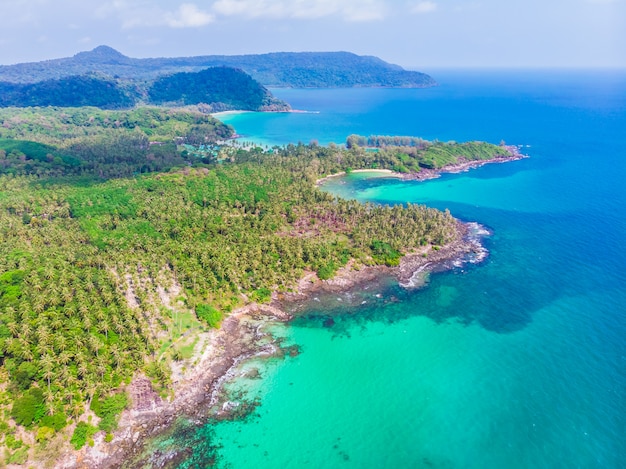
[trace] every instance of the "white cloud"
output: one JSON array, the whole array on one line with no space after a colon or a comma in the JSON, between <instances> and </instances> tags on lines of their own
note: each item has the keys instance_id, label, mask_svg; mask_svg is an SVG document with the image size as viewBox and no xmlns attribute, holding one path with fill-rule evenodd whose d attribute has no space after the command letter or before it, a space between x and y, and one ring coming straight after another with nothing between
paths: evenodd
<instances>
[{"instance_id":1,"label":"white cloud","mask_svg":"<svg viewBox=\"0 0 626 469\"><path fill-rule=\"evenodd\" d=\"M165 9L145 0L112 0L99 7L96 11L96 16L100 18L114 17L120 20L123 28L128 29L143 27L166 26L172 28L195 28L204 26L214 21L214 15L202 10L195 3L183 3L173 10Z\"/></svg>"},{"instance_id":2,"label":"white cloud","mask_svg":"<svg viewBox=\"0 0 626 469\"><path fill-rule=\"evenodd\" d=\"M420 14L428 13L432 12L436 10L438 6L437 3L427 0L426 1L422 1L416 4L411 8L411 12L413 13Z\"/></svg>"},{"instance_id":3,"label":"white cloud","mask_svg":"<svg viewBox=\"0 0 626 469\"><path fill-rule=\"evenodd\" d=\"M347 21L369 21L382 20L386 15L386 8L382 0L216 0L213 5L213 10L218 14L225 16L243 16L249 18L264 18L283 19L287 18L300 19L316 19L325 17L336 16Z\"/></svg>"},{"instance_id":4,"label":"white cloud","mask_svg":"<svg viewBox=\"0 0 626 469\"><path fill-rule=\"evenodd\" d=\"M176 28L201 27L210 23L214 20L214 16L201 10L194 4L185 3L185 4L180 5L179 9L174 13L166 13L164 17L166 24L171 27Z\"/></svg>"}]
</instances>

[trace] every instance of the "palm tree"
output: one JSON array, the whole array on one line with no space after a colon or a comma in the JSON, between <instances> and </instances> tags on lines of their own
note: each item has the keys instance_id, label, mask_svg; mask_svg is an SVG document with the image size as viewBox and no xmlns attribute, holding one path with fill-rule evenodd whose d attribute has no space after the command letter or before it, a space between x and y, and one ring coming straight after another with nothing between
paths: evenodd
<instances>
[{"instance_id":1,"label":"palm tree","mask_svg":"<svg viewBox=\"0 0 626 469\"><path fill-rule=\"evenodd\" d=\"M90 335L87 340L88 345L91 350L95 353L97 358L99 355L99 350L101 349L102 345L100 341L97 336L91 335Z\"/></svg>"},{"instance_id":2,"label":"palm tree","mask_svg":"<svg viewBox=\"0 0 626 469\"><path fill-rule=\"evenodd\" d=\"M51 392L50 388L51 384L51 380L55 374L53 370L54 368L55 362L53 358L50 354L46 353L41 358L39 361L39 364L42 368L43 372L42 374L43 378L47 380L48 392Z\"/></svg>"},{"instance_id":3,"label":"palm tree","mask_svg":"<svg viewBox=\"0 0 626 469\"><path fill-rule=\"evenodd\" d=\"M99 323L98 329L102 332L106 333L105 334L106 341L108 342L108 335L109 325L107 321L101 321L103 322Z\"/></svg>"},{"instance_id":4,"label":"palm tree","mask_svg":"<svg viewBox=\"0 0 626 469\"><path fill-rule=\"evenodd\" d=\"M52 415L53 414L55 409L54 404L55 398L54 393L51 392L49 388L46 390L44 390L44 399L46 403L48 415Z\"/></svg>"}]
</instances>

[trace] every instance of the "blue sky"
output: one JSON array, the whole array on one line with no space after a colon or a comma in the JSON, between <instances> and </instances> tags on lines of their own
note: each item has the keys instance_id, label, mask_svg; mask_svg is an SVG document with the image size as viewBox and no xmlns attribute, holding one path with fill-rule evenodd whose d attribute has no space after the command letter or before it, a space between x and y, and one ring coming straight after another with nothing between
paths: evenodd
<instances>
[{"instance_id":1,"label":"blue sky","mask_svg":"<svg viewBox=\"0 0 626 469\"><path fill-rule=\"evenodd\" d=\"M422 69L447 67L626 67L626 0L238 0L0 0L0 64L8 64L68 56L106 44L131 57L149 57L255 53L278 51L321 51L344 50L363 55L374 55L407 68Z\"/></svg>"}]
</instances>

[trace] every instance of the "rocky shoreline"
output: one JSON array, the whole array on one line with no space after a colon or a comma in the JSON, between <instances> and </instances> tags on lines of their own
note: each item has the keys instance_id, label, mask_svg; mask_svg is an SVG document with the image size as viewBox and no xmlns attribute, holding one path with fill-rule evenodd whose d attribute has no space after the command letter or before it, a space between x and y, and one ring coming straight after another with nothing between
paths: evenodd
<instances>
[{"instance_id":1,"label":"rocky shoreline","mask_svg":"<svg viewBox=\"0 0 626 469\"><path fill-rule=\"evenodd\" d=\"M493 163L503 163L518 160L529 157L520 152L520 147L512 145L507 145L503 147L510 152L510 156L504 155L489 159L483 160L465 160L453 165L448 165L439 169L432 169L422 168L418 173L401 174L402 178L406 180L420 180L420 181L437 178L446 173L458 173L467 171L470 169ZM393 173L397 174L401 173Z\"/></svg>"},{"instance_id":2,"label":"rocky shoreline","mask_svg":"<svg viewBox=\"0 0 626 469\"><path fill-rule=\"evenodd\" d=\"M502 155L494 158L483 160L463 160L456 164L446 166L442 168L435 169L421 168L420 172L404 173L397 172L387 169L358 169L350 172L354 173L366 172L387 174L390 177L399 178L405 180L415 180L422 181L437 178L446 173L459 173L488 164L495 163L504 163L518 160L529 157L520 152L520 146L511 145L507 145L503 147L509 151L510 155ZM321 185L329 179L346 175L347 173L345 171L332 174L316 180L316 185Z\"/></svg>"},{"instance_id":3,"label":"rocky shoreline","mask_svg":"<svg viewBox=\"0 0 626 469\"><path fill-rule=\"evenodd\" d=\"M113 441L106 443L102 431L94 437L94 446L87 446L79 451L66 450L56 466L63 469L78 468L102 469L116 467L172 467L185 455L167 454L144 455L142 451L149 440L167 431L179 416L184 416L200 425L209 418L227 418L231 412L223 392L223 384L237 376L237 368L241 363L254 357L280 356L291 352L283 350L279 341L262 327L269 322L288 322L294 316L286 312L295 310L289 305L302 304L317 294L327 292L345 292L382 276L394 276L402 287L412 288L415 273L447 270L467 262L480 262L487 254L479 239L487 232L479 224L458 222L455 240L442 247L427 246L406 254L397 267L375 266L357 266L351 261L330 280L321 281L313 271L305 273L294 292L280 294L275 292L269 305L249 304L235 311L224 320L220 329L203 333L199 344L197 360L192 367L173 387L174 398L169 401L164 400L154 391L148 378L138 375L127 388L132 400L132 407L123 412ZM469 162L447 168L445 172L457 172L491 162L502 162L525 157L516 151L515 156L479 162ZM439 176L440 171L432 174L419 174L411 179L426 179Z\"/></svg>"},{"instance_id":4,"label":"rocky shoreline","mask_svg":"<svg viewBox=\"0 0 626 469\"><path fill-rule=\"evenodd\" d=\"M141 452L147 440L165 432L179 416L184 416L199 423L209 417L209 412L223 404L221 392L223 384L236 375L236 369L240 363L253 357L276 356L284 353L276 339L261 327L269 321L287 321L290 317L272 306L251 304L236 311L226 318L219 329L204 333L201 342L203 349L196 364L179 382L174 384L174 398L170 401L163 400L153 389L149 379L138 375L127 388L133 406L123 412L113 440L107 444L102 433L96 434L94 447L87 446L79 451L68 450L56 467L101 469L115 467L171 467L171 457L165 457L160 461L143 461Z\"/></svg>"},{"instance_id":5,"label":"rocky shoreline","mask_svg":"<svg viewBox=\"0 0 626 469\"><path fill-rule=\"evenodd\" d=\"M299 309L293 305L305 303L317 295L327 293L342 293L358 288L362 285L372 282L383 276L392 277L402 286L406 288L414 288L410 281L416 272L440 272L469 263L479 263L488 255L480 240L491 232L475 222L466 223L458 221L455 239L446 245L440 247L426 246L406 254L401 258L400 263L397 267L391 267L379 265L369 266L357 266L351 261L344 268L340 269L332 279L320 281L314 272L309 272L301 279L295 292L274 294L272 304L276 308L287 312L291 316Z\"/></svg>"},{"instance_id":6,"label":"rocky shoreline","mask_svg":"<svg viewBox=\"0 0 626 469\"><path fill-rule=\"evenodd\" d=\"M352 263L341 269L333 279L322 281L312 272L305 273L295 292L274 295L270 305L249 304L235 311L224 320L220 329L206 333L202 341L203 349L197 363L174 387L174 399L165 402L153 389L149 380L142 376L136 377L127 389L134 405L123 413L113 440L106 444L103 433L96 435L94 447L85 446L81 451L67 451L57 467L101 469L115 467L172 467L184 455L168 454L143 454L147 441L167 431L179 416L184 416L200 425L209 418L228 418L231 413L223 391L223 384L238 375L238 365L254 357L280 356L291 352L281 348L280 342L268 332L263 330L263 326L271 322L288 322L294 315L284 312L293 309L290 305L306 302L315 295L325 292L345 292L383 276L393 276L401 285L410 283L413 274L426 268L430 271L445 270L468 261L468 256L480 255L482 247L472 234L473 224L457 222L457 238L445 246L435 249L429 246L405 255L397 267L375 266L356 266Z\"/></svg>"}]
</instances>

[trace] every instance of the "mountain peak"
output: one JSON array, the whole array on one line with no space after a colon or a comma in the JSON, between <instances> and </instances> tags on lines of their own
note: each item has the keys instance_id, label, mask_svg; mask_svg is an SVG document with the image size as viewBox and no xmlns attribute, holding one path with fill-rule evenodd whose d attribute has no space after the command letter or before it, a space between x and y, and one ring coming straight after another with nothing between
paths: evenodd
<instances>
[{"instance_id":1,"label":"mountain peak","mask_svg":"<svg viewBox=\"0 0 626 469\"><path fill-rule=\"evenodd\" d=\"M128 57L122 54L116 50L108 46L104 45L101 45L90 51L81 52L75 55L74 58L79 59L87 59L94 62L107 62L124 60L128 60Z\"/></svg>"}]
</instances>

